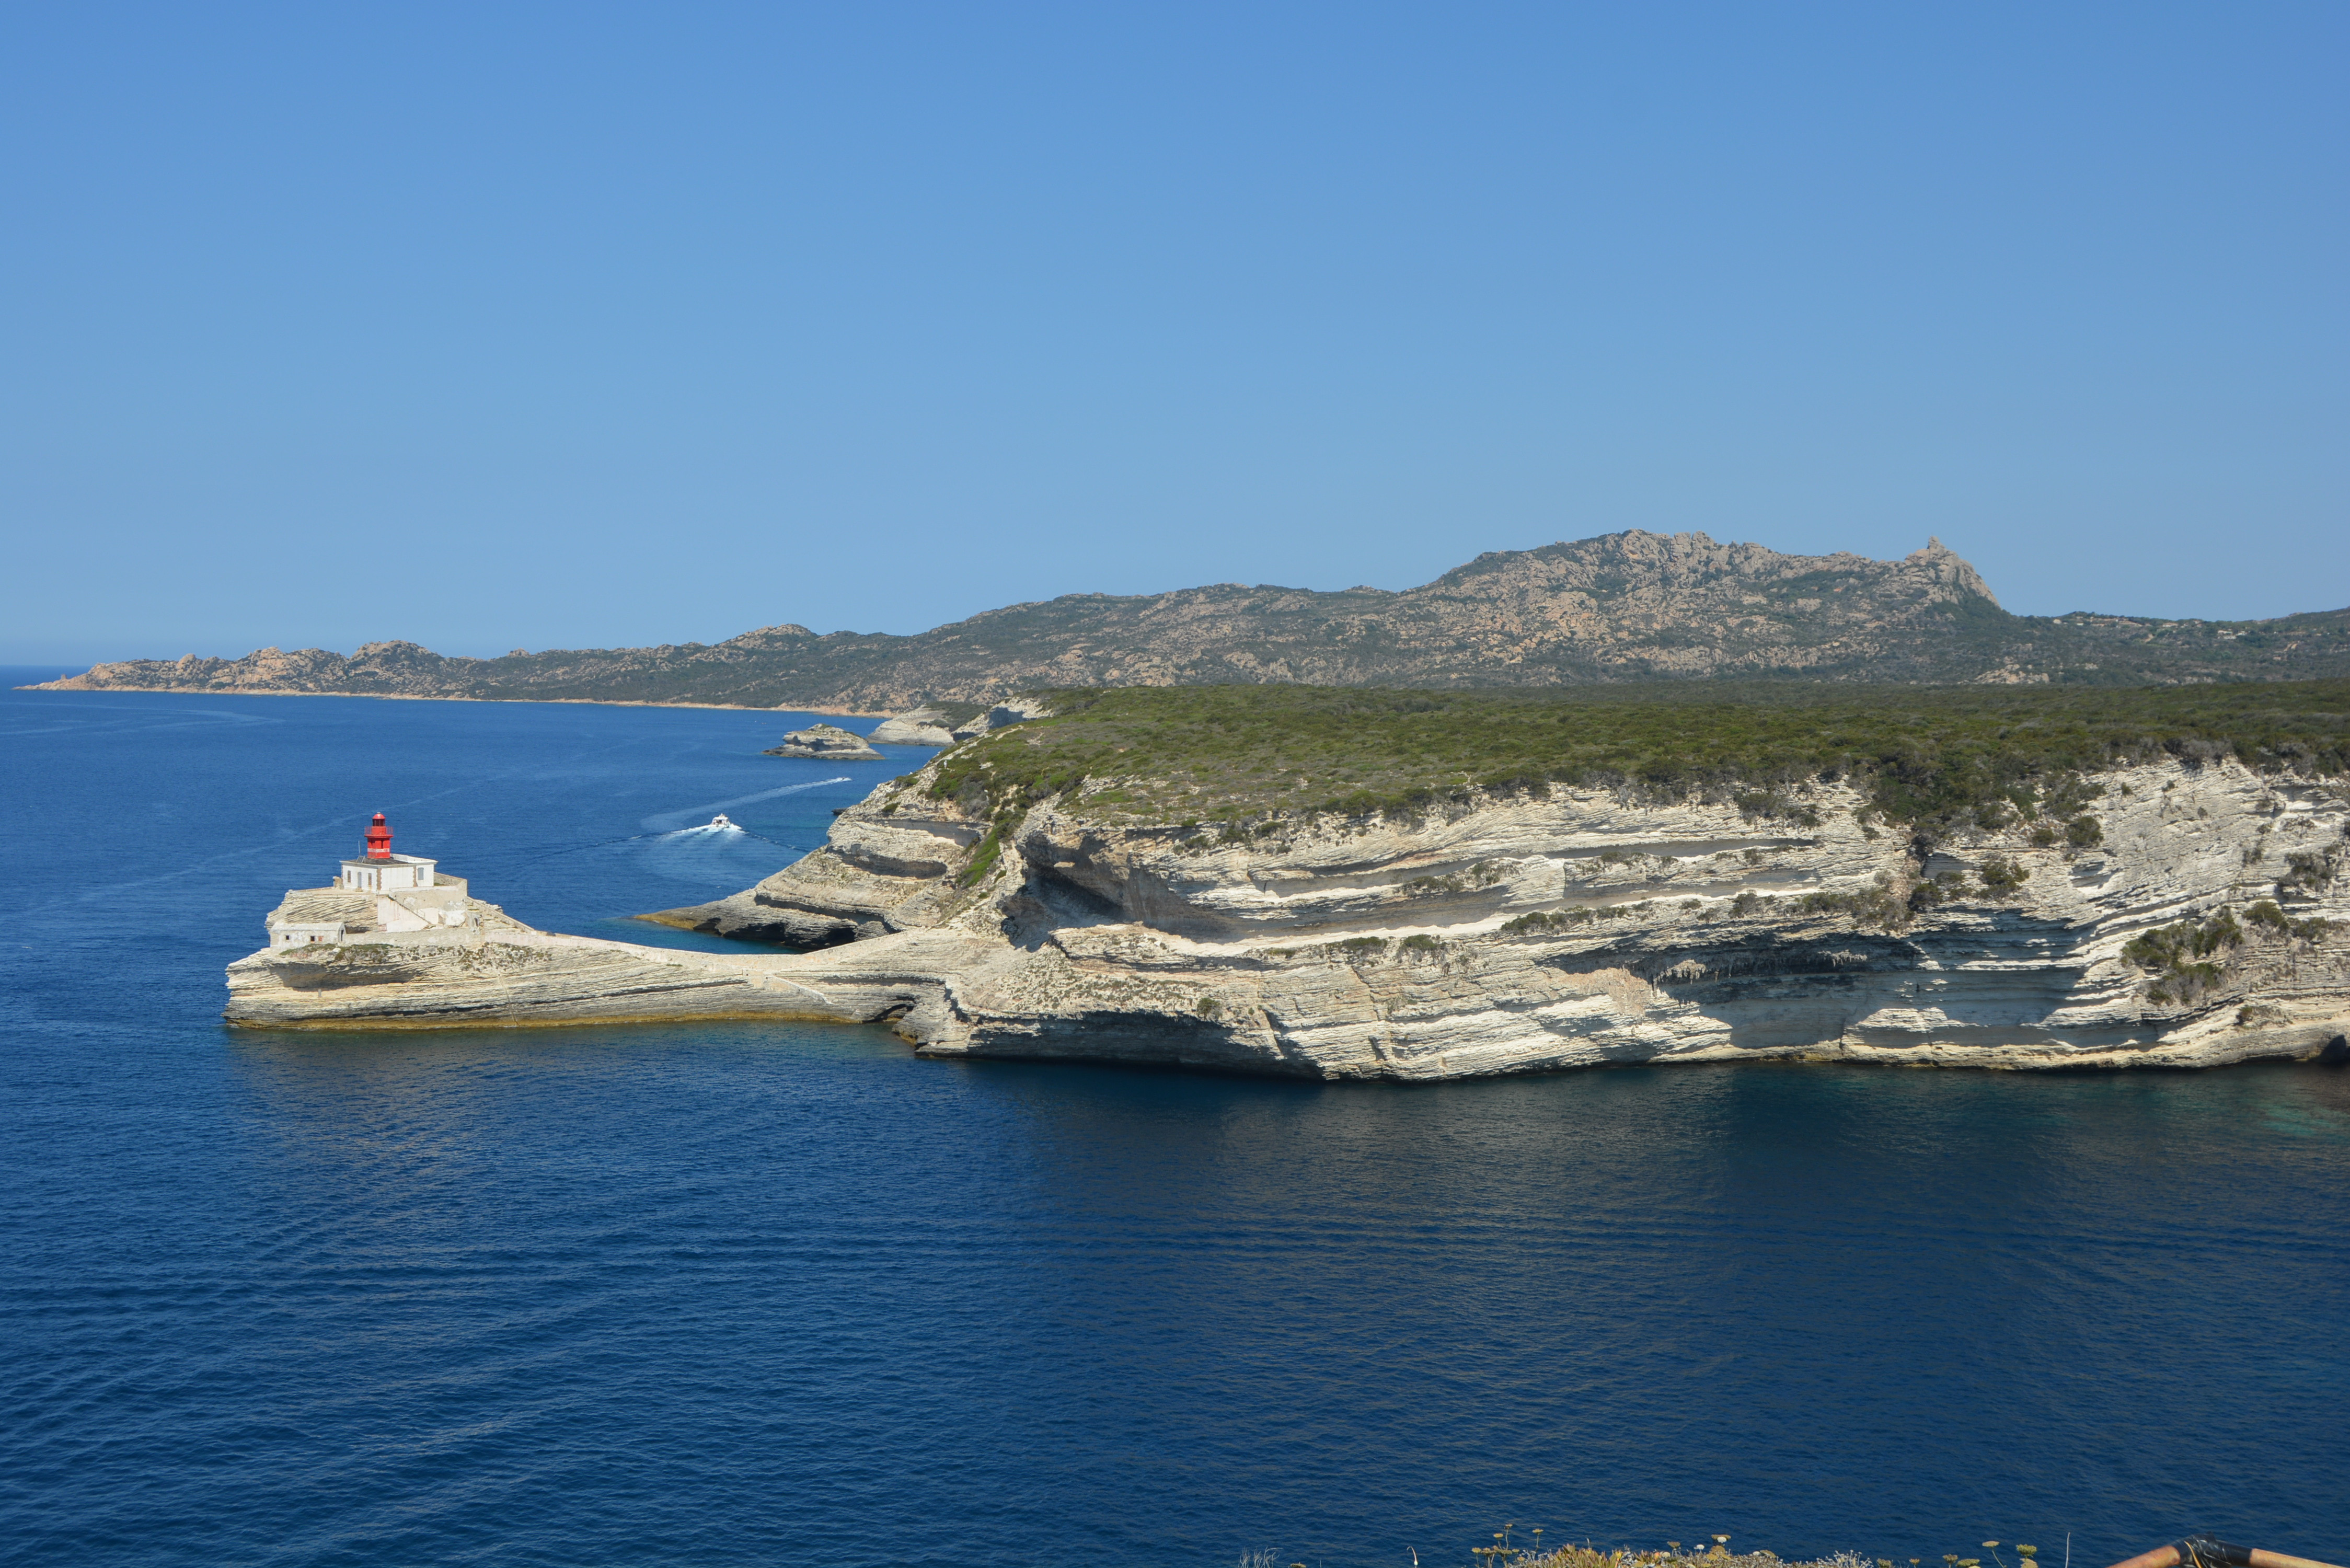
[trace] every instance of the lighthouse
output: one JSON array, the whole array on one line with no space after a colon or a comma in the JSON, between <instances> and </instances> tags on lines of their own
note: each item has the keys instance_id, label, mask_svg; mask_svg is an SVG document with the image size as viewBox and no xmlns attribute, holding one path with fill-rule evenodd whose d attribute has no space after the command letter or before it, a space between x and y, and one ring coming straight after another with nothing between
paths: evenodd
<instances>
[{"instance_id":1,"label":"lighthouse","mask_svg":"<svg viewBox=\"0 0 2350 1568\"><path fill-rule=\"evenodd\" d=\"M271 949L348 944L435 945L479 943L484 909L470 898L465 879L439 872L435 859L393 853L391 829L384 814L377 813L363 834L360 855L341 861L337 877L325 888L288 890L283 902L266 919Z\"/></svg>"},{"instance_id":2,"label":"lighthouse","mask_svg":"<svg viewBox=\"0 0 2350 1568\"><path fill-rule=\"evenodd\" d=\"M390 846L393 836L383 813L378 812L365 833L362 857L343 860L338 885L346 889L378 893L426 889L435 886L437 860L392 853Z\"/></svg>"}]
</instances>

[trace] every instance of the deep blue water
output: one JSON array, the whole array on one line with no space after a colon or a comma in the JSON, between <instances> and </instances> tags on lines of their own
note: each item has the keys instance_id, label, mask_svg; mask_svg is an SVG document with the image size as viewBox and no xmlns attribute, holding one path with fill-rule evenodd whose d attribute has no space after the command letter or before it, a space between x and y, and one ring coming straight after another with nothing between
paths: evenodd
<instances>
[{"instance_id":1,"label":"deep blue water","mask_svg":"<svg viewBox=\"0 0 2350 1568\"><path fill-rule=\"evenodd\" d=\"M1428 1087L1319 1085L1045 1064L920 1062L880 1030L747 1024L366 1034L229 1032L220 966L259 945L262 916L286 887L320 882L372 813L521 918L553 929L670 940L626 915L733 891L818 840L828 815L890 770L759 757L794 716L686 710L11 691L0 696L0 1562L50 1564L1226 1563L1256 1546L1312 1564L1459 1563L1505 1521L1612 1543L1731 1532L1734 1545L1927 1559L2022 1538L2092 1568L2195 1527L2321 1558L2348 1548L2350 1073L2319 1066L2074 1077L1776 1066L1632 1070ZM763 836L673 836L719 809Z\"/></svg>"}]
</instances>

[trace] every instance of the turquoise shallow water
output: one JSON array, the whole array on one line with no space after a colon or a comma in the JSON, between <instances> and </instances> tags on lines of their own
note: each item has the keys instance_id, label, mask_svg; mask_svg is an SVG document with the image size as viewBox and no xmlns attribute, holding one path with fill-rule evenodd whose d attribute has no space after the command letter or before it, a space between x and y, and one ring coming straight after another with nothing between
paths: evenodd
<instances>
[{"instance_id":1,"label":"turquoise shallow water","mask_svg":"<svg viewBox=\"0 0 2350 1568\"><path fill-rule=\"evenodd\" d=\"M2318 1067L2058 1077L1776 1066L1623 1071L1433 1087L1330 1086L1043 1064L922 1063L879 1030L742 1025L327 1035L225 1031L219 967L259 943L261 916L285 887L319 881L372 811L521 918L560 929L679 941L625 916L730 891L784 863L889 767L761 758L789 717L702 711L12 692L0 696L0 1562L35 1563L1213 1563L1261 1546L1308 1563L1458 1563L1504 1520L1613 1542L1732 1532L1737 1545L1927 1559L2022 1538L2094 1566L2192 1527L2336 1560L2350 1539L2345 1433L2350 1073ZM759 836L680 835L720 809Z\"/></svg>"}]
</instances>

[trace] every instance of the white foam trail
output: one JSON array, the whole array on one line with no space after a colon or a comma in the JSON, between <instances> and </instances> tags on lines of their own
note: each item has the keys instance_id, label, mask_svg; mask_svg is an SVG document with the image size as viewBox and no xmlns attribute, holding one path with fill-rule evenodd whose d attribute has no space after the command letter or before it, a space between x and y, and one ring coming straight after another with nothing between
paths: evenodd
<instances>
[{"instance_id":1,"label":"white foam trail","mask_svg":"<svg viewBox=\"0 0 2350 1568\"><path fill-rule=\"evenodd\" d=\"M713 814L732 807L850 781L847 774L837 777L789 785L650 816L640 820L640 828L647 833L670 833L685 827L691 819L706 813Z\"/></svg>"},{"instance_id":2,"label":"white foam trail","mask_svg":"<svg viewBox=\"0 0 2350 1568\"><path fill-rule=\"evenodd\" d=\"M657 835L657 839L672 840L709 836L715 838L745 835L747 831L739 825L729 822L723 826L713 823L679 829Z\"/></svg>"},{"instance_id":3,"label":"white foam trail","mask_svg":"<svg viewBox=\"0 0 2350 1568\"><path fill-rule=\"evenodd\" d=\"M639 868L665 878L734 888L768 873L779 859L791 859L793 854L745 832L713 831L703 826L650 836L635 845L635 862Z\"/></svg>"}]
</instances>

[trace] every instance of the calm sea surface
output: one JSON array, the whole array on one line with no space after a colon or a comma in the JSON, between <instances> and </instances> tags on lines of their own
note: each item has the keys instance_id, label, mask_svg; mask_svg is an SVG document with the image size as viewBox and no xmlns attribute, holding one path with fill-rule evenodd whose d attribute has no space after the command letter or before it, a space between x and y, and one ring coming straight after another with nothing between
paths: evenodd
<instances>
[{"instance_id":1,"label":"calm sea surface","mask_svg":"<svg viewBox=\"0 0 2350 1568\"><path fill-rule=\"evenodd\" d=\"M761 757L794 716L690 710L11 691L0 697L0 1563L51 1564L1217 1564L1259 1546L1309 1564L1458 1563L1506 1521L1613 1544L1731 1532L1735 1546L1926 1559L2021 1539L2093 1568L2192 1528L2337 1562L2350 1547L2350 1072L2313 1067L2057 1077L1779 1066L1629 1070L1433 1087L1328 1086L1057 1065L924 1063L879 1029L741 1024L359 1034L227 1031L221 966L260 945L262 916L286 887L320 883L373 813L524 920L563 930L697 944L624 918L734 890L818 842L830 812L925 754L848 766ZM682 833L721 809L757 836Z\"/></svg>"}]
</instances>

